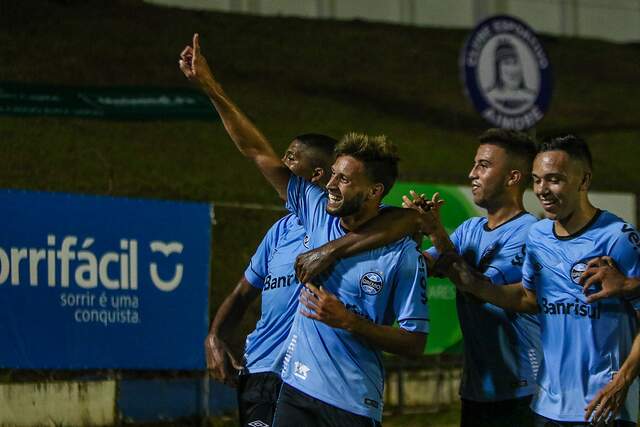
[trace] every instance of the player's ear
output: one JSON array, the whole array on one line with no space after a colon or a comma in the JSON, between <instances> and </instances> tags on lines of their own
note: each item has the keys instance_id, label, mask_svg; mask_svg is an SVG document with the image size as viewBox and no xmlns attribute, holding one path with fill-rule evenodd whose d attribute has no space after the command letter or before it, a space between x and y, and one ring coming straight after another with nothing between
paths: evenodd
<instances>
[{"instance_id":1,"label":"player's ear","mask_svg":"<svg viewBox=\"0 0 640 427\"><path fill-rule=\"evenodd\" d=\"M381 183L376 183L369 187L369 194L370 198L377 198L382 199L382 195L384 192L384 185Z\"/></svg>"},{"instance_id":2,"label":"player's ear","mask_svg":"<svg viewBox=\"0 0 640 427\"><path fill-rule=\"evenodd\" d=\"M318 167L313 169L312 175L310 180L313 184L314 183L321 181L325 174L324 169Z\"/></svg>"},{"instance_id":3,"label":"player's ear","mask_svg":"<svg viewBox=\"0 0 640 427\"><path fill-rule=\"evenodd\" d=\"M579 188L581 192L582 191L588 191L590 187L592 179L592 174L590 171L586 171L583 175L583 177Z\"/></svg>"},{"instance_id":4,"label":"player's ear","mask_svg":"<svg viewBox=\"0 0 640 427\"><path fill-rule=\"evenodd\" d=\"M521 182L523 178L523 176L522 171L518 170L511 170L507 178L507 183L506 181L507 186L511 187L512 186L518 186Z\"/></svg>"}]
</instances>

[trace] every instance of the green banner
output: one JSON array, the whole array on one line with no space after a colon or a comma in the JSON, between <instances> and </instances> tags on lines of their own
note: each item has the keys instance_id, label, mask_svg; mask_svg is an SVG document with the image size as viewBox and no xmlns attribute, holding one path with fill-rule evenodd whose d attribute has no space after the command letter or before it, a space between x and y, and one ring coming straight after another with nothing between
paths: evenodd
<instances>
[{"instance_id":1,"label":"green banner","mask_svg":"<svg viewBox=\"0 0 640 427\"><path fill-rule=\"evenodd\" d=\"M37 116L61 116L95 118L136 119L210 119L218 116L207 97L198 91L178 88L114 87L101 88L95 87L66 87L0 82L0 115Z\"/></svg>"},{"instance_id":2,"label":"green banner","mask_svg":"<svg viewBox=\"0 0 640 427\"><path fill-rule=\"evenodd\" d=\"M428 292L430 316L430 331L425 352L427 354L436 354L444 352L455 353L461 353L462 337L457 316L455 297L455 288L449 280L433 278L428 278ZM389 194L385 197L384 203L390 205L401 206L403 195L409 195L409 190L414 190L419 194L423 193L430 197L437 191L446 202L441 209L441 218L446 229L450 233L462 222L470 217L480 215L480 213L461 187L420 183L396 182ZM426 240L423 249L430 247L431 243Z\"/></svg>"}]
</instances>

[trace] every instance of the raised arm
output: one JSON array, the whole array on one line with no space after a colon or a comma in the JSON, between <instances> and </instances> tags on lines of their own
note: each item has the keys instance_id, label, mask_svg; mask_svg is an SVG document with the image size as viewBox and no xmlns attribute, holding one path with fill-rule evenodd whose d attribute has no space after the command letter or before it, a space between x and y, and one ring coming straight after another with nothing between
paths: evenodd
<instances>
[{"instance_id":1,"label":"raised arm","mask_svg":"<svg viewBox=\"0 0 640 427\"><path fill-rule=\"evenodd\" d=\"M244 276L238 283L232 293L224 299L213 320L209 332L205 340L205 351L207 367L212 377L217 380L235 387L237 380L237 370L242 367L239 355L235 355L228 344L229 340L250 304L256 299L260 292L257 288L251 286Z\"/></svg>"},{"instance_id":2,"label":"raised arm","mask_svg":"<svg viewBox=\"0 0 640 427\"><path fill-rule=\"evenodd\" d=\"M332 327L345 330L364 339L370 344L380 350L407 357L413 357L421 355L426 344L427 334L407 331L401 328L376 324L349 310L345 306L337 297L322 287L317 287L310 283L306 283L300 294L300 312L305 316L322 322Z\"/></svg>"},{"instance_id":3,"label":"raised arm","mask_svg":"<svg viewBox=\"0 0 640 427\"><path fill-rule=\"evenodd\" d=\"M193 46L186 46L180 55L179 65L181 70L188 79L196 84L207 94L221 118L227 132L242 155L252 160L271 185L275 188L282 199L286 201L287 191L287 185L290 175L290 171L282 162L267 139L260 131L228 96L214 76L205 58L200 51L199 34L193 34Z\"/></svg>"},{"instance_id":4,"label":"raised arm","mask_svg":"<svg viewBox=\"0 0 640 427\"><path fill-rule=\"evenodd\" d=\"M640 373L640 333L635 338L630 352L620 369L613 377L611 381L597 393L593 400L588 405L585 410L585 420L591 422L591 425L601 425L600 422L605 423L614 418L619 411L625 400L630 386Z\"/></svg>"}]
</instances>

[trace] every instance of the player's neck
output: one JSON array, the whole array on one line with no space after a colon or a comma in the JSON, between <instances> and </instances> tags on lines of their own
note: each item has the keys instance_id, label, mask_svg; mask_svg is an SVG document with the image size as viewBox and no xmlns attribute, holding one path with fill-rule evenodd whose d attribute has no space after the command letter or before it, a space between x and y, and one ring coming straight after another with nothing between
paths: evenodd
<instances>
[{"instance_id":1,"label":"player's neck","mask_svg":"<svg viewBox=\"0 0 640 427\"><path fill-rule=\"evenodd\" d=\"M490 229L494 229L499 226L508 221L525 210L521 198L501 203L495 206L491 206L487 207L487 227Z\"/></svg>"},{"instance_id":2,"label":"player's neck","mask_svg":"<svg viewBox=\"0 0 640 427\"><path fill-rule=\"evenodd\" d=\"M377 205L373 204L369 205L364 205L361 210L354 214L349 216L342 217L340 220L342 227L349 231L354 231L373 218L378 215L379 210Z\"/></svg>"},{"instance_id":3,"label":"player's neck","mask_svg":"<svg viewBox=\"0 0 640 427\"><path fill-rule=\"evenodd\" d=\"M579 208L566 217L561 219L557 219L554 223L554 229L557 236L565 237L570 236L583 229L595 216L598 210L587 200L580 204Z\"/></svg>"}]
</instances>

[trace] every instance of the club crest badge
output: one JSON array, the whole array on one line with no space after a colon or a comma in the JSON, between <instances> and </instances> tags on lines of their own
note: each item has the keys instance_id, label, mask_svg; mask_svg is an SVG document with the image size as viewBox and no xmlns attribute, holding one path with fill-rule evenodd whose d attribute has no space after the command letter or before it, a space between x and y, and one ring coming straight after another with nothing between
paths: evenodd
<instances>
[{"instance_id":1,"label":"club crest badge","mask_svg":"<svg viewBox=\"0 0 640 427\"><path fill-rule=\"evenodd\" d=\"M579 281L581 275L585 272L587 268L587 264L585 262L581 261L576 263L572 266L570 274L571 276L572 281L576 284L580 286L582 286Z\"/></svg>"},{"instance_id":2,"label":"club crest badge","mask_svg":"<svg viewBox=\"0 0 640 427\"><path fill-rule=\"evenodd\" d=\"M508 129L521 130L531 128L542 119L550 104L552 89L552 79L550 63L544 49L531 28L523 22L510 16L501 15L486 19L477 26L468 39L462 51L460 59L461 72L467 95L480 115L494 126Z\"/></svg>"},{"instance_id":3,"label":"club crest badge","mask_svg":"<svg viewBox=\"0 0 640 427\"><path fill-rule=\"evenodd\" d=\"M377 295L382 291L383 287L383 280L380 274L373 272L368 272L361 277L360 283L360 287L363 292L368 295Z\"/></svg>"}]
</instances>

